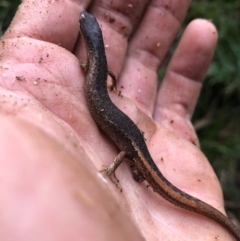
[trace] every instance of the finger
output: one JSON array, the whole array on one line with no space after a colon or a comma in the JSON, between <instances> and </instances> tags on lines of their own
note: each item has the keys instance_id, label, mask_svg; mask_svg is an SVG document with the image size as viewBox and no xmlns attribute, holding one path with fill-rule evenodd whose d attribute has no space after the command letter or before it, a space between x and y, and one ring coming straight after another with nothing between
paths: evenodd
<instances>
[{"instance_id":1,"label":"finger","mask_svg":"<svg viewBox=\"0 0 240 241\"><path fill-rule=\"evenodd\" d=\"M5 33L4 38L28 37L53 43L61 46L71 51L75 44L77 37L79 33L79 24L78 22L81 9L85 8L89 1L83 1L77 0L73 1L50 1L46 0L40 1L28 0L24 0L21 4L9 28Z\"/></svg>"},{"instance_id":2,"label":"finger","mask_svg":"<svg viewBox=\"0 0 240 241\"><path fill-rule=\"evenodd\" d=\"M217 41L217 32L213 24L209 21L199 19L191 22L185 31L183 36L175 53L172 58L167 70L158 95L156 107L154 115L156 121L162 124L169 129L177 133L182 137L193 140L195 135L193 132L192 127L190 123L190 119L193 113L201 88L203 79L205 78L207 71L210 65Z\"/></svg>"},{"instance_id":3,"label":"finger","mask_svg":"<svg viewBox=\"0 0 240 241\"><path fill-rule=\"evenodd\" d=\"M145 8L146 8L148 1L142 1L134 0L130 3L126 3L126 1L118 1L104 0L99 4L95 2L88 11L96 17L99 24L102 30L109 70L114 73L115 76L118 77L121 71L127 48L128 44L128 39L134 30L135 27L138 23ZM79 57L82 63L86 59L86 55L83 50L84 46L76 45L75 53Z\"/></svg>"},{"instance_id":4,"label":"finger","mask_svg":"<svg viewBox=\"0 0 240 241\"><path fill-rule=\"evenodd\" d=\"M154 0L150 4L134 36L130 41L126 59L124 64L123 73L120 79L120 86L124 87L122 91L124 95L135 101L140 108L151 116L153 111L156 93L157 81L157 71L163 60L165 55L175 36L186 13L190 1L174 0L169 5L166 1Z\"/></svg>"}]
</instances>

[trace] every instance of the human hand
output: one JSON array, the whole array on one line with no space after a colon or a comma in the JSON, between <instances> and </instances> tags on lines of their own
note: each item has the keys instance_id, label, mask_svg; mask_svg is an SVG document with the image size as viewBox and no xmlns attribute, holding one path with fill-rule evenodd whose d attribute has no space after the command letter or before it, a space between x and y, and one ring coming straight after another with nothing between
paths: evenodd
<instances>
[{"instance_id":1,"label":"human hand","mask_svg":"<svg viewBox=\"0 0 240 241\"><path fill-rule=\"evenodd\" d=\"M190 1L176 1L172 3L152 2L148 5L144 2L127 4L122 1L116 2L93 3L91 10L87 8L88 3L80 1L68 2L62 1L48 2L24 1L11 26L2 39L1 45L1 97L2 101L1 124L1 159L2 169L1 175L3 187L1 196L5 207L1 225L4 229L7 240L35 239L68 240L79 240L79 236L92 240L140 240L140 231L147 240L155 240L161 238L184 240L209 240L218 235L224 240L231 237L227 231L211 220L175 207L163 199L144 184L135 183L126 164L120 166L117 173L123 192L121 193L110 181L107 188L98 172L104 164L110 164L118 152L114 145L99 130L90 116L84 95L84 72L80 69L77 57L82 61L86 59L83 43L77 38L79 31L79 13L85 8L96 16L102 28L105 42L109 68L119 78L118 87L126 98L121 98L111 93L114 102L128 114L144 133L151 155L165 177L180 189L206 202L224 212L222 196L218 181L206 159L199 149L198 140L190 121L206 72L210 64L217 38L216 30L210 22L203 20L195 20L188 26L176 51L169 65L161 87L157 93L157 71L180 26ZM131 215L131 219L126 215L129 211Z\"/></svg>"}]
</instances>

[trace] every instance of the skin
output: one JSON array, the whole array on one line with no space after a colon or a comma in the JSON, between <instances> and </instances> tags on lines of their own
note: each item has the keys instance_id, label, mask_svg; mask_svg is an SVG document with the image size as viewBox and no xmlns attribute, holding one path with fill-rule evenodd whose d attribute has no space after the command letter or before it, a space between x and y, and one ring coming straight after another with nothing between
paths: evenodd
<instances>
[{"instance_id":1,"label":"skin","mask_svg":"<svg viewBox=\"0 0 240 241\"><path fill-rule=\"evenodd\" d=\"M101 1L101 7L96 1L88 8L90 1L37 1L29 0L22 3L9 29L1 39L0 56L1 105L0 148L1 205L0 240L79 240L79 236L84 240L162 240L233 240L226 230L211 220L175 207L154 193L145 183L139 184L132 179L129 167L125 162L120 166L116 173L124 192L120 193L113 183L104 181L98 171L105 165L110 164L118 152L113 143L101 132L92 119L87 106L83 89L85 76L79 65L79 60L83 63L86 59L83 43L77 38L79 31L78 19L81 10L86 9L97 17L103 31L109 68L118 78L118 85L124 99L111 92L112 99L117 106L125 111L144 133L149 149L154 160L168 180L184 191L208 203L224 213L222 193L217 179L208 161L200 149L198 140L190 120L196 104L204 77L211 62L217 39L216 29L211 22L200 19L192 21L185 31L170 63L160 89L157 91L157 72L168 49L178 30L187 10L189 1L151 1L148 5L142 1L132 1L133 8L122 1Z\"/></svg>"}]
</instances>

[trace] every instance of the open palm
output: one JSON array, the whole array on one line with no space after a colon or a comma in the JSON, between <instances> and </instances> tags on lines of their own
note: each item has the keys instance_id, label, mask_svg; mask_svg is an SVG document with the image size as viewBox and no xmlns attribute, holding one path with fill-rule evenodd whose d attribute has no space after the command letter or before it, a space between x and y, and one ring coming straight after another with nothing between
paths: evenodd
<instances>
[{"instance_id":1,"label":"open palm","mask_svg":"<svg viewBox=\"0 0 240 241\"><path fill-rule=\"evenodd\" d=\"M111 181L107 182L99 172L103 165L110 164L118 152L117 147L98 129L89 112L84 95L84 73L81 69L79 61L83 63L87 60L84 45L79 37L79 14L84 8L95 15L99 22L103 32L109 69L118 77L118 88L124 97L120 97L114 93L110 93L113 102L129 116L143 132L152 157L166 178L180 189L206 202L224 213L221 189L217 179L211 167L199 148L199 142L190 121L206 73L211 61L217 38L217 32L213 25L205 20L196 20L189 24L169 65L159 90L157 90L157 73L186 13L190 1L175 0L171 2L156 0L149 3L134 1L130 3L108 1L94 2L89 9L89 1L31 1L22 3L9 29L2 38L1 45L1 154L1 182L3 186L1 196L4 207L1 224L5 232L1 240L41 240L45 239L58 240L92 240L141 240L143 236L148 240L212 240L217 237L219 241L232 238L225 229L209 219L173 206L147 187L147 183L136 183L132 178L129 166L125 163L120 166L116 173L123 191L121 193ZM14 229L14 234L6 231Z\"/></svg>"}]
</instances>

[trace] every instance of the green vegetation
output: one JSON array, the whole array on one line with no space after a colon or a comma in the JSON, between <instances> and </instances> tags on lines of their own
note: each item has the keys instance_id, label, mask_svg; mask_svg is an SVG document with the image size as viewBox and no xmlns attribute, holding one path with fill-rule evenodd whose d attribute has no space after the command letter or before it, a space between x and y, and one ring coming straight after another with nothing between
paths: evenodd
<instances>
[{"instance_id":1,"label":"green vegetation","mask_svg":"<svg viewBox=\"0 0 240 241\"><path fill-rule=\"evenodd\" d=\"M202 123L203 125L199 125L198 133L203 151L208 157L219 177L224 190L224 195L226 200L227 208L231 208L235 213L239 213L240 209L239 200L240 202L240 193L239 189L240 181L240 37L239 33L240 25L240 0L233 0L229 1L219 0L216 1L207 0L203 1L193 1L191 5L189 13L187 17L188 22L196 18L205 18L210 20L216 25L219 35L219 39L216 52L212 64L205 81L198 105L193 119L196 126Z\"/></svg>"},{"instance_id":2,"label":"green vegetation","mask_svg":"<svg viewBox=\"0 0 240 241\"><path fill-rule=\"evenodd\" d=\"M18 6L21 2L20 0L10 0L12 1L6 0L0 0L0 37L4 31L5 33L5 31L9 25L15 13Z\"/></svg>"},{"instance_id":3,"label":"green vegetation","mask_svg":"<svg viewBox=\"0 0 240 241\"><path fill-rule=\"evenodd\" d=\"M222 184L227 205L235 214L240 213L240 205L238 204L240 200L240 193L239 189L240 181L240 37L239 33L240 25L240 0L232 0L228 1L220 0L194 0L191 5L185 23L185 25L195 18L205 18L211 20L217 27L219 34L219 40L216 52L211 67L208 72L193 120L195 124L201 143L202 150L207 156L215 169ZM21 0L0 0L0 29L5 31L11 20Z\"/></svg>"}]
</instances>

